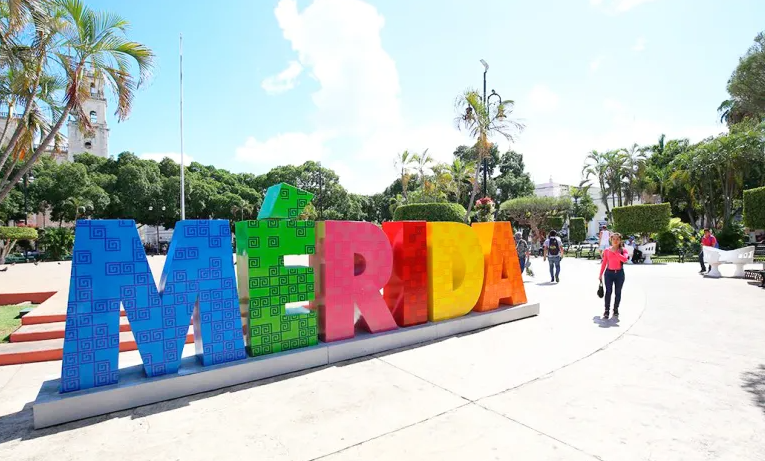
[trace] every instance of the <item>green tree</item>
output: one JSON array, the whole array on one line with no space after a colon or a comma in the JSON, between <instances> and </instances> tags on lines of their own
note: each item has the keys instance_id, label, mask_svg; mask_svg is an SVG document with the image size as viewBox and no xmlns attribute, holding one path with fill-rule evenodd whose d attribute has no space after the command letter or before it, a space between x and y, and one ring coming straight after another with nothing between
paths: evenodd
<instances>
[{"instance_id":1,"label":"green tree","mask_svg":"<svg viewBox=\"0 0 765 461\"><path fill-rule=\"evenodd\" d=\"M731 126L750 118L760 121L765 117L765 31L755 36L754 43L740 60L728 82L727 89L730 95L730 99L722 103L718 110L721 114L721 119Z\"/></svg>"},{"instance_id":2,"label":"green tree","mask_svg":"<svg viewBox=\"0 0 765 461\"><path fill-rule=\"evenodd\" d=\"M496 197L497 202L501 203L510 199L532 195L534 192L534 185L529 174L525 170L525 166L522 154L513 150L509 150L501 156L498 164L499 170L499 175L494 178L497 188Z\"/></svg>"},{"instance_id":3,"label":"green tree","mask_svg":"<svg viewBox=\"0 0 765 461\"><path fill-rule=\"evenodd\" d=\"M548 217L553 216L567 216L571 209L571 202L569 197L547 197L529 196L512 199L502 203L499 210L499 215L501 219L510 220L518 226L530 227L532 235L538 235Z\"/></svg>"},{"instance_id":4,"label":"green tree","mask_svg":"<svg viewBox=\"0 0 765 461\"><path fill-rule=\"evenodd\" d=\"M33 20L36 32L30 39L35 50L29 64L36 69L48 69L63 80L65 89L61 94L60 111L51 106L53 117L50 129L45 131L38 146L24 164L0 190L0 203L31 168L56 137L70 113L76 117L82 130L92 129L83 105L89 94L87 74L91 74L96 78L104 78L108 87L114 92L117 102L116 116L120 122L129 116L136 89L150 76L153 67L154 55L150 49L139 43L128 40L124 35L130 23L117 15L91 10L79 0L57 0L43 4L47 9L44 14L30 16L51 19L38 22ZM0 157L0 171L4 167L14 148L13 136ZM31 111L41 102L37 96L29 98L24 112ZM39 70L32 82L33 94L37 95L37 90L43 70ZM137 70L138 78L133 77L134 66ZM43 2L33 2L42 6Z\"/></svg>"},{"instance_id":5,"label":"green tree","mask_svg":"<svg viewBox=\"0 0 765 461\"><path fill-rule=\"evenodd\" d=\"M477 90L469 89L458 97L455 103L456 113L455 124L458 129L465 129L476 142L474 146L476 157L476 165L481 165L484 158L489 158L491 153L491 144L489 140L492 136L500 135L512 142L515 133L522 131L524 127L521 123L508 119L507 116L512 110L514 102L510 100L501 101L496 105L490 105L485 102ZM476 168L473 185L467 209L466 224L469 220L479 186L479 168Z\"/></svg>"},{"instance_id":6,"label":"green tree","mask_svg":"<svg viewBox=\"0 0 765 461\"><path fill-rule=\"evenodd\" d=\"M585 223L586 224L592 221L597 213L597 207L592 198L590 192L591 185L587 182L583 180L578 187L571 187L571 198L574 202L572 208L572 215L574 216L583 218Z\"/></svg>"}]
</instances>

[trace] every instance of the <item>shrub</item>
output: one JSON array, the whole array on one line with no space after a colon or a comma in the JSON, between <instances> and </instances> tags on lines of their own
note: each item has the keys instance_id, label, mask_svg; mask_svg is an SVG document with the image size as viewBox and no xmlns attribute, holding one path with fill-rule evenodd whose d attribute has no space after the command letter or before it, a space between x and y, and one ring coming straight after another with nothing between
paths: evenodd
<instances>
[{"instance_id":1,"label":"shrub","mask_svg":"<svg viewBox=\"0 0 765 461\"><path fill-rule=\"evenodd\" d=\"M417 203L419 204L402 205L396 208L393 219L395 221L422 220L432 222L465 222L466 210L462 205L453 203Z\"/></svg>"},{"instance_id":2,"label":"shrub","mask_svg":"<svg viewBox=\"0 0 765 461\"><path fill-rule=\"evenodd\" d=\"M743 225L739 222L732 222L729 224L724 226L722 230L715 234L719 245L720 249L725 250L731 250L743 247L746 239L746 236Z\"/></svg>"},{"instance_id":3,"label":"shrub","mask_svg":"<svg viewBox=\"0 0 765 461\"><path fill-rule=\"evenodd\" d=\"M658 246L658 251L662 254L676 254L681 249L694 254L699 252L699 241L695 234L693 227L689 224L683 222L678 218L672 218L670 222L667 230L654 234L653 237L656 241Z\"/></svg>"},{"instance_id":4,"label":"shrub","mask_svg":"<svg viewBox=\"0 0 765 461\"><path fill-rule=\"evenodd\" d=\"M18 240L35 240L39 237L36 229L27 227L0 227L0 264L5 264L5 259L15 246Z\"/></svg>"},{"instance_id":5,"label":"shrub","mask_svg":"<svg viewBox=\"0 0 765 461\"><path fill-rule=\"evenodd\" d=\"M572 217L569 221L569 237L571 242L580 243L586 239L586 228L585 219L582 217Z\"/></svg>"},{"instance_id":6,"label":"shrub","mask_svg":"<svg viewBox=\"0 0 765 461\"><path fill-rule=\"evenodd\" d=\"M43 247L46 254L46 259L53 260L62 260L72 252L74 243L74 234L72 230L67 228L47 228L43 230L40 240L40 245Z\"/></svg>"},{"instance_id":7,"label":"shrub","mask_svg":"<svg viewBox=\"0 0 765 461\"><path fill-rule=\"evenodd\" d=\"M659 233L668 229L671 215L671 205L668 203L654 204L638 205L614 208L612 212L613 219L615 230L623 235L637 234L644 235L652 233Z\"/></svg>"},{"instance_id":8,"label":"shrub","mask_svg":"<svg viewBox=\"0 0 765 461\"><path fill-rule=\"evenodd\" d=\"M543 229L548 231L553 230L559 231L563 228L564 224L564 218L561 216L550 216L546 217L543 225Z\"/></svg>"},{"instance_id":9,"label":"shrub","mask_svg":"<svg viewBox=\"0 0 765 461\"><path fill-rule=\"evenodd\" d=\"M749 228L753 230L758 229L765 229L765 187L761 187L744 191L744 208L743 212L744 224Z\"/></svg>"}]
</instances>

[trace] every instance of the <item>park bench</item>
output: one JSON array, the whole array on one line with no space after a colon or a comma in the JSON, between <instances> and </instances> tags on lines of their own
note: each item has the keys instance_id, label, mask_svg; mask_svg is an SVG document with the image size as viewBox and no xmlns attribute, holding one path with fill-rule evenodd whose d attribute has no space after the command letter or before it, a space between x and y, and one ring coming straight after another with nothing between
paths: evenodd
<instances>
[{"instance_id":1,"label":"park bench","mask_svg":"<svg viewBox=\"0 0 765 461\"><path fill-rule=\"evenodd\" d=\"M706 276L712 278L719 278L722 276L719 270L719 266L723 264L733 264L737 266L733 276L734 277L742 278L745 277L744 265L753 263L755 247L753 245L739 249L726 251L711 247L703 247L705 261L710 265L711 269Z\"/></svg>"},{"instance_id":2,"label":"park bench","mask_svg":"<svg viewBox=\"0 0 765 461\"><path fill-rule=\"evenodd\" d=\"M644 259L643 262L645 264L652 264L651 256L655 255L656 253L657 246L655 242L651 242L644 244L637 247L642 253Z\"/></svg>"},{"instance_id":3,"label":"park bench","mask_svg":"<svg viewBox=\"0 0 765 461\"><path fill-rule=\"evenodd\" d=\"M593 245L592 244L589 248L587 255L587 259L595 259L599 257L598 253L597 255L596 252L596 247Z\"/></svg>"},{"instance_id":4,"label":"park bench","mask_svg":"<svg viewBox=\"0 0 765 461\"><path fill-rule=\"evenodd\" d=\"M765 272L765 263L764 261L762 270L745 270L744 278L759 281L763 281L763 272ZM759 259L765 256L765 244L756 244L754 255L755 259Z\"/></svg>"}]
</instances>

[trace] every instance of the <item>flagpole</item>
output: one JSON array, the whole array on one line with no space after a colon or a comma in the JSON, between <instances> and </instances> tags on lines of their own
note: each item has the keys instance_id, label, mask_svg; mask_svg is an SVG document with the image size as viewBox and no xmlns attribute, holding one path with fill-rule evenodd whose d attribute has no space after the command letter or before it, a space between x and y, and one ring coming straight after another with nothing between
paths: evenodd
<instances>
[{"instance_id":1,"label":"flagpole","mask_svg":"<svg viewBox=\"0 0 765 461\"><path fill-rule=\"evenodd\" d=\"M180 198L181 220L185 220L185 186L184 173L185 169L183 141L183 60L182 55L183 51L182 42L182 34L179 34L179 46L180 68L180 164Z\"/></svg>"}]
</instances>

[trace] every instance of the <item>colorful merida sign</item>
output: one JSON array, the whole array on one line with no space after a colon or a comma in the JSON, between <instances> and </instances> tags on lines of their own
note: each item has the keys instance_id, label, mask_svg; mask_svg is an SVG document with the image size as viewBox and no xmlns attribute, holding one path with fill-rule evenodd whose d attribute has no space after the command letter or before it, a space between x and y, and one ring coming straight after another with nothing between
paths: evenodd
<instances>
[{"instance_id":1,"label":"colorful merida sign","mask_svg":"<svg viewBox=\"0 0 765 461\"><path fill-rule=\"evenodd\" d=\"M415 221L383 223L382 229L372 223L337 221L316 222L296 220L313 195L283 183L269 188L257 221L236 222L237 271L233 265L230 223L224 220L185 220L177 223L160 282L157 288L133 220L77 221L68 306L60 391L67 392L118 383L120 304L124 308L148 377L177 373L189 328L192 324L197 355L204 366L240 360L354 337L357 325L373 333L460 317L472 311L483 312L527 302L510 222L465 224ZM309 266L285 266L285 256L309 255Z\"/></svg>"}]
</instances>

